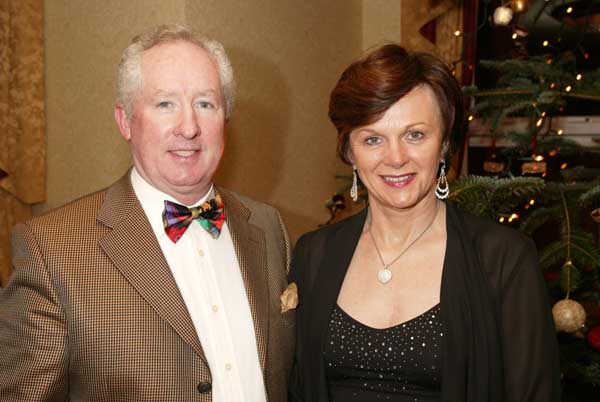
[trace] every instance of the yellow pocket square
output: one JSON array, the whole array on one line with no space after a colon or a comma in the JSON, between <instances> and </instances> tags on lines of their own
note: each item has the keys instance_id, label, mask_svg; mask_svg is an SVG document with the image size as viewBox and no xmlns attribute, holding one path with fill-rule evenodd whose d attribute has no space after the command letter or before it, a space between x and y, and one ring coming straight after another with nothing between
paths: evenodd
<instances>
[{"instance_id":1,"label":"yellow pocket square","mask_svg":"<svg viewBox=\"0 0 600 402\"><path fill-rule=\"evenodd\" d=\"M281 305L281 312L282 314L289 310L297 308L298 302L298 289L296 283L292 282L287 287L280 297Z\"/></svg>"}]
</instances>

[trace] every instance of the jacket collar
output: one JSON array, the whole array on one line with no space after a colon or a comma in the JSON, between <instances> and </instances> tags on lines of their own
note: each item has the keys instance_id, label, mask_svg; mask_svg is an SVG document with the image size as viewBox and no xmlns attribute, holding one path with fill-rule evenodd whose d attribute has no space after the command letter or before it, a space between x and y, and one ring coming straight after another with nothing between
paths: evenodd
<instances>
[{"instance_id":1,"label":"jacket collar","mask_svg":"<svg viewBox=\"0 0 600 402\"><path fill-rule=\"evenodd\" d=\"M106 197L97 217L98 221L113 230L100 240L100 245L117 268L136 290L152 307L206 363L206 361L198 336L176 283L141 205L135 195L130 180L130 170L123 177L107 190ZM249 222L252 212L230 192L221 188L216 188L224 199L226 219L240 267L254 324L261 367L265 374L268 330L268 316L269 300L268 291L265 236L262 230Z\"/></svg>"}]
</instances>

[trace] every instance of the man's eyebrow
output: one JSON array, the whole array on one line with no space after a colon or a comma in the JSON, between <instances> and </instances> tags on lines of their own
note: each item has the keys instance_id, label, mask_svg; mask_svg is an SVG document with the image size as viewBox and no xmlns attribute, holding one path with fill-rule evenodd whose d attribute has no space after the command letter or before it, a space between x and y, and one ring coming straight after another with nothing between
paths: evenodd
<instances>
[{"instance_id":1,"label":"man's eyebrow","mask_svg":"<svg viewBox=\"0 0 600 402\"><path fill-rule=\"evenodd\" d=\"M152 96L176 96L176 93L172 91L158 89L153 92ZM218 95L218 91L212 89L208 89L206 90L202 90L195 93L195 96L205 96L209 95L213 96Z\"/></svg>"}]
</instances>

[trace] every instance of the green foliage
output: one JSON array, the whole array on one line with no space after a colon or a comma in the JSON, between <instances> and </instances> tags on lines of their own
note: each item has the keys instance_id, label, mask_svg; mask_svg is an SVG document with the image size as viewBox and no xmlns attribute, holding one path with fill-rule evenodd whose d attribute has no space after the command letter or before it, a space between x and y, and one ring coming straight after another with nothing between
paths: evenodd
<instances>
[{"instance_id":1,"label":"green foliage","mask_svg":"<svg viewBox=\"0 0 600 402\"><path fill-rule=\"evenodd\" d=\"M531 178L521 177L509 179L478 176L465 176L453 182L450 198L457 202L463 208L477 215L489 217L495 219L498 212L507 213L511 211L514 207L524 202L534 195L542 190L544 186L544 181L539 178Z\"/></svg>"},{"instance_id":2,"label":"green foliage","mask_svg":"<svg viewBox=\"0 0 600 402\"><path fill-rule=\"evenodd\" d=\"M570 293L578 288L581 281L581 276L580 271L576 269L574 265L566 263L561 269L560 285L562 290L566 293Z\"/></svg>"},{"instance_id":3,"label":"green foliage","mask_svg":"<svg viewBox=\"0 0 600 402\"><path fill-rule=\"evenodd\" d=\"M594 206L596 207L600 206L600 184L596 184L587 191L580 196L579 199L582 204L590 207Z\"/></svg>"}]
</instances>

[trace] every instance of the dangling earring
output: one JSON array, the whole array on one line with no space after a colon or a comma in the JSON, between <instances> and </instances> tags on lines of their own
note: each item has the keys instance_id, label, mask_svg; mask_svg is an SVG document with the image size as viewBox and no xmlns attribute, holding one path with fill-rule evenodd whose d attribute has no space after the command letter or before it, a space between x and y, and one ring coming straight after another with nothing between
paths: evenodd
<instances>
[{"instance_id":1,"label":"dangling earring","mask_svg":"<svg viewBox=\"0 0 600 402\"><path fill-rule=\"evenodd\" d=\"M445 172L445 160L441 160L441 166L439 175L435 191L435 194L437 198L442 200L448 198L450 191Z\"/></svg>"},{"instance_id":2,"label":"dangling earring","mask_svg":"<svg viewBox=\"0 0 600 402\"><path fill-rule=\"evenodd\" d=\"M353 202L357 202L358 198L358 193L357 176L357 172L356 167L357 166L353 165L353 180L352 185L350 191L350 195L353 201Z\"/></svg>"}]
</instances>

